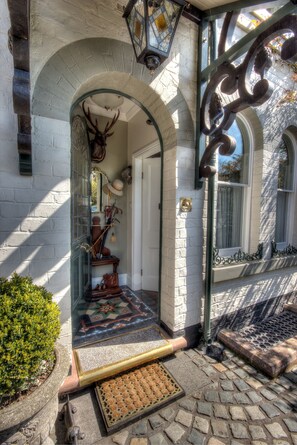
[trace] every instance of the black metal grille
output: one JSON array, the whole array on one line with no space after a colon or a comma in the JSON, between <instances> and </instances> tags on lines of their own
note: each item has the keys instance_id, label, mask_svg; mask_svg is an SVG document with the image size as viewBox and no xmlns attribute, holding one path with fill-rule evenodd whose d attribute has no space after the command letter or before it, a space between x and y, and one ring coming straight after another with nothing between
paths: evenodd
<instances>
[{"instance_id":1,"label":"black metal grille","mask_svg":"<svg viewBox=\"0 0 297 445\"><path fill-rule=\"evenodd\" d=\"M238 332L239 335L242 339L251 343L257 348L266 350L288 339L297 335L297 314L291 311L287 310L280 314L270 317L266 320L243 329Z\"/></svg>"}]
</instances>

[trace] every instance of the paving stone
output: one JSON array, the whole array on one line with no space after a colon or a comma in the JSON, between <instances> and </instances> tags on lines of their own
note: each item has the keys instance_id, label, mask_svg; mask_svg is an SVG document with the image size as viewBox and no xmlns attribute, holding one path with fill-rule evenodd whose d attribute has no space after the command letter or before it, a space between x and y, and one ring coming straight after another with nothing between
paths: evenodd
<instances>
[{"instance_id":1,"label":"paving stone","mask_svg":"<svg viewBox=\"0 0 297 445\"><path fill-rule=\"evenodd\" d=\"M175 417L175 411L172 407L168 407L160 412L160 414L165 420L170 421Z\"/></svg>"},{"instance_id":2,"label":"paving stone","mask_svg":"<svg viewBox=\"0 0 297 445\"><path fill-rule=\"evenodd\" d=\"M234 380L234 383L236 387L237 387L239 391L246 391L250 389L250 388L243 380L239 379L240 380Z\"/></svg>"},{"instance_id":3,"label":"paving stone","mask_svg":"<svg viewBox=\"0 0 297 445\"><path fill-rule=\"evenodd\" d=\"M229 419L230 417L228 412L225 406L223 405L219 405L215 404L213 407L214 411L214 417L225 419Z\"/></svg>"},{"instance_id":4,"label":"paving stone","mask_svg":"<svg viewBox=\"0 0 297 445\"><path fill-rule=\"evenodd\" d=\"M289 373L284 373L284 377L286 378L295 384L297 383L297 375L293 372L287 372Z\"/></svg>"},{"instance_id":5,"label":"paving stone","mask_svg":"<svg viewBox=\"0 0 297 445\"><path fill-rule=\"evenodd\" d=\"M204 402L198 402L197 411L198 413L203 414L208 416L212 416L212 405L210 403Z\"/></svg>"},{"instance_id":6,"label":"paving stone","mask_svg":"<svg viewBox=\"0 0 297 445\"><path fill-rule=\"evenodd\" d=\"M240 367L239 369L235 369L233 370L236 375L243 379L245 379L249 377L248 373L242 369Z\"/></svg>"},{"instance_id":7,"label":"paving stone","mask_svg":"<svg viewBox=\"0 0 297 445\"><path fill-rule=\"evenodd\" d=\"M285 437L287 437L287 435L283 429L280 424L275 422L275 423L270 424L266 425L265 424L266 428L272 436L273 438L277 439Z\"/></svg>"},{"instance_id":8,"label":"paving stone","mask_svg":"<svg viewBox=\"0 0 297 445\"><path fill-rule=\"evenodd\" d=\"M228 380L227 381L221 382L221 388L225 391L233 391L234 389L234 385L232 381Z\"/></svg>"},{"instance_id":9,"label":"paving stone","mask_svg":"<svg viewBox=\"0 0 297 445\"><path fill-rule=\"evenodd\" d=\"M148 445L148 439L146 438L132 438L130 442L130 445Z\"/></svg>"},{"instance_id":10,"label":"paving stone","mask_svg":"<svg viewBox=\"0 0 297 445\"><path fill-rule=\"evenodd\" d=\"M156 429L164 425L165 423L163 418L158 414L155 415L149 418L149 422L152 428L155 429Z\"/></svg>"},{"instance_id":11,"label":"paving stone","mask_svg":"<svg viewBox=\"0 0 297 445\"><path fill-rule=\"evenodd\" d=\"M222 373L226 371L228 369L221 363L216 363L218 364L214 364L213 366L218 372Z\"/></svg>"},{"instance_id":12,"label":"paving stone","mask_svg":"<svg viewBox=\"0 0 297 445\"><path fill-rule=\"evenodd\" d=\"M286 425L290 432L292 432L296 433L297 431L297 421L293 419L284 419L284 421Z\"/></svg>"},{"instance_id":13,"label":"paving stone","mask_svg":"<svg viewBox=\"0 0 297 445\"><path fill-rule=\"evenodd\" d=\"M267 442L259 441L252 441L252 445L267 445Z\"/></svg>"},{"instance_id":14,"label":"paving stone","mask_svg":"<svg viewBox=\"0 0 297 445\"><path fill-rule=\"evenodd\" d=\"M184 351L185 355L186 355L190 358L193 359L197 358L201 358L202 361L203 359L203 358L199 356L199 354L193 349L189 349Z\"/></svg>"},{"instance_id":15,"label":"paving stone","mask_svg":"<svg viewBox=\"0 0 297 445\"><path fill-rule=\"evenodd\" d=\"M284 376L280 376L276 381L278 383L286 389L289 390L291 389L292 385L290 381L291 380L286 379Z\"/></svg>"},{"instance_id":16,"label":"paving stone","mask_svg":"<svg viewBox=\"0 0 297 445\"><path fill-rule=\"evenodd\" d=\"M180 423L185 426L189 428L192 423L193 419L193 415L192 414L188 412L183 410L179 410L175 418L175 421Z\"/></svg>"},{"instance_id":17,"label":"paving stone","mask_svg":"<svg viewBox=\"0 0 297 445\"><path fill-rule=\"evenodd\" d=\"M279 410L274 406L268 403L263 403L261 404L260 405L261 409L266 413L269 418L271 418L279 416L280 414Z\"/></svg>"},{"instance_id":18,"label":"paving stone","mask_svg":"<svg viewBox=\"0 0 297 445\"><path fill-rule=\"evenodd\" d=\"M247 397L245 393L235 393L234 396L234 398L238 404L249 404L250 402L249 398Z\"/></svg>"},{"instance_id":19,"label":"paving stone","mask_svg":"<svg viewBox=\"0 0 297 445\"><path fill-rule=\"evenodd\" d=\"M275 399L277 396L276 394L271 391L270 391L265 388L263 388L260 392L266 399L270 401Z\"/></svg>"},{"instance_id":20,"label":"paving stone","mask_svg":"<svg viewBox=\"0 0 297 445\"><path fill-rule=\"evenodd\" d=\"M258 403L262 401L262 397L257 393L254 391L250 391L246 393L253 403Z\"/></svg>"},{"instance_id":21,"label":"paving stone","mask_svg":"<svg viewBox=\"0 0 297 445\"><path fill-rule=\"evenodd\" d=\"M285 414L287 414L292 411L292 407L287 403L283 400L281 399L279 399L273 402L273 404Z\"/></svg>"},{"instance_id":22,"label":"paving stone","mask_svg":"<svg viewBox=\"0 0 297 445\"><path fill-rule=\"evenodd\" d=\"M232 359L235 364L240 367L243 367L246 363L245 361L237 356L234 356L236 357L232 357L234 358Z\"/></svg>"},{"instance_id":23,"label":"paving stone","mask_svg":"<svg viewBox=\"0 0 297 445\"><path fill-rule=\"evenodd\" d=\"M196 405L196 401L192 399L188 399L188 398L183 400L179 403L179 407L180 406L184 408L189 411L193 411L195 409Z\"/></svg>"},{"instance_id":24,"label":"paving stone","mask_svg":"<svg viewBox=\"0 0 297 445\"><path fill-rule=\"evenodd\" d=\"M220 392L219 395L221 403L233 403L234 401L233 394L230 392Z\"/></svg>"},{"instance_id":25,"label":"paving stone","mask_svg":"<svg viewBox=\"0 0 297 445\"><path fill-rule=\"evenodd\" d=\"M165 433L174 444L178 443L181 440L185 433L185 430L178 424L174 422L165 429Z\"/></svg>"},{"instance_id":26,"label":"paving stone","mask_svg":"<svg viewBox=\"0 0 297 445\"><path fill-rule=\"evenodd\" d=\"M234 374L234 372L229 370L229 371L226 372L226 374L227 378L231 380L236 378L236 374Z\"/></svg>"},{"instance_id":27,"label":"paving stone","mask_svg":"<svg viewBox=\"0 0 297 445\"><path fill-rule=\"evenodd\" d=\"M262 420L265 419L265 415L263 413L259 408L258 406L247 406L245 408L249 415L252 421L258 420Z\"/></svg>"},{"instance_id":28,"label":"paving stone","mask_svg":"<svg viewBox=\"0 0 297 445\"><path fill-rule=\"evenodd\" d=\"M212 383L207 386L208 389L218 389L219 384L218 383L217 381L216 381Z\"/></svg>"},{"instance_id":29,"label":"paving stone","mask_svg":"<svg viewBox=\"0 0 297 445\"><path fill-rule=\"evenodd\" d=\"M222 380L226 380L227 378L228 377L224 374L222 372L219 376L220 379Z\"/></svg>"},{"instance_id":30,"label":"paving stone","mask_svg":"<svg viewBox=\"0 0 297 445\"><path fill-rule=\"evenodd\" d=\"M264 439L266 439L266 434L262 427L258 425L249 425L249 428L251 436L253 440Z\"/></svg>"},{"instance_id":31,"label":"paving stone","mask_svg":"<svg viewBox=\"0 0 297 445\"><path fill-rule=\"evenodd\" d=\"M148 428L147 422L146 420L142 420L142 421L135 425L132 430L132 434L135 435L143 435L143 436L147 434Z\"/></svg>"},{"instance_id":32,"label":"paving stone","mask_svg":"<svg viewBox=\"0 0 297 445\"><path fill-rule=\"evenodd\" d=\"M239 423L231 423L230 426L232 433L234 438L239 439L247 439L249 438L249 434L246 427L243 424Z\"/></svg>"},{"instance_id":33,"label":"paving stone","mask_svg":"<svg viewBox=\"0 0 297 445\"><path fill-rule=\"evenodd\" d=\"M204 373L208 376L212 376L217 375L217 371L211 366L204 366L202 370L203 370Z\"/></svg>"},{"instance_id":34,"label":"paving stone","mask_svg":"<svg viewBox=\"0 0 297 445\"><path fill-rule=\"evenodd\" d=\"M206 364L206 360L205 362L204 358L197 356L199 357L196 357L193 359L192 360L194 364L195 364L199 367L204 367Z\"/></svg>"},{"instance_id":35,"label":"paving stone","mask_svg":"<svg viewBox=\"0 0 297 445\"><path fill-rule=\"evenodd\" d=\"M290 445L290 443L284 440L275 439L274 441L273 439L273 445Z\"/></svg>"},{"instance_id":36,"label":"paving stone","mask_svg":"<svg viewBox=\"0 0 297 445\"><path fill-rule=\"evenodd\" d=\"M278 385L278 384L274 382L275 383L271 383L268 387L268 389L273 391L274 392L279 395L280 394L284 392L285 390L285 388L280 385Z\"/></svg>"},{"instance_id":37,"label":"paving stone","mask_svg":"<svg viewBox=\"0 0 297 445\"><path fill-rule=\"evenodd\" d=\"M217 391L211 390L209 390L205 392L205 400L209 402L219 402L219 395Z\"/></svg>"},{"instance_id":38,"label":"paving stone","mask_svg":"<svg viewBox=\"0 0 297 445\"><path fill-rule=\"evenodd\" d=\"M297 435L293 434L292 433L291 438L293 442L293 445L297 445Z\"/></svg>"},{"instance_id":39,"label":"paving stone","mask_svg":"<svg viewBox=\"0 0 297 445\"><path fill-rule=\"evenodd\" d=\"M226 445L223 442L216 438L212 437L213 438L210 438L207 445Z\"/></svg>"},{"instance_id":40,"label":"paving stone","mask_svg":"<svg viewBox=\"0 0 297 445\"><path fill-rule=\"evenodd\" d=\"M248 372L249 375L255 375L257 374L257 370L251 366L247 364L246 363L243 367L243 369L247 372Z\"/></svg>"},{"instance_id":41,"label":"paving stone","mask_svg":"<svg viewBox=\"0 0 297 445\"><path fill-rule=\"evenodd\" d=\"M150 445L168 445L168 443L166 439L164 437L162 433L158 433L150 437Z\"/></svg>"},{"instance_id":42,"label":"paving stone","mask_svg":"<svg viewBox=\"0 0 297 445\"><path fill-rule=\"evenodd\" d=\"M228 369L232 369L237 368L237 365L232 361L234 360L229 359L231 360L227 360L222 363L224 363L224 367L225 365Z\"/></svg>"},{"instance_id":43,"label":"paving stone","mask_svg":"<svg viewBox=\"0 0 297 445\"><path fill-rule=\"evenodd\" d=\"M246 415L243 409L239 406L231 406L230 408L230 412L232 420L246 420Z\"/></svg>"},{"instance_id":44,"label":"paving stone","mask_svg":"<svg viewBox=\"0 0 297 445\"><path fill-rule=\"evenodd\" d=\"M257 390L258 389L262 387L263 385L263 384L254 378L248 378L246 381L251 387Z\"/></svg>"},{"instance_id":45,"label":"paving stone","mask_svg":"<svg viewBox=\"0 0 297 445\"><path fill-rule=\"evenodd\" d=\"M261 383L266 384L270 382L270 379L264 375L260 373L257 373L255 377L257 377L255 378L261 382Z\"/></svg>"},{"instance_id":46,"label":"paving stone","mask_svg":"<svg viewBox=\"0 0 297 445\"><path fill-rule=\"evenodd\" d=\"M200 391L197 391L193 393L192 392L192 397L193 397L198 400L200 400L203 396L203 391L199 390Z\"/></svg>"},{"instance_id":47,"label":"paving stone","mask_svg":"<svg viewBox=\"0 0 297 445\"><path fill-rule=\"evenodd\" d=\"M193 429L192 430L189 436L188 437L187 441L194 445L204 445L206 442L206 437L202 434L197 431L198 430Z\"/></svg>"},{"instance_id":48,"label":"paving stone","mask_svg":"<svg viewBox=\"0 0 297 445\"><path fill-rule=\"evenodd\" d=\"M213 433L216 436L225 438L229 437L228 426L229 425L225 422L220 420L212 419L211 422Z\"/></svg>"},{"instance_id":49,"label":"paving stone","mask_svg":"<svg viewBox=\"0 0 297 445\"><path fill-rule=\"evenodd\" d=\"M193 428L197 429L201 432L205 434L207 434L209 430L209 427L210 423L208 419L205 419L201 417L197 416L194 418L193 427Z\"/></svg>"},{"instance_id":50,"label":"paving stone","mask_svg":"<svg viewBox=\"0 0 297 445\"><path fill-rule=\"evenodd\" d=\"M115 444L120 445L125 445L126 442L129 435L129 431L126 430L121 432L120 433L115 435L112 439Z\"/></svg>"}]
</instances>

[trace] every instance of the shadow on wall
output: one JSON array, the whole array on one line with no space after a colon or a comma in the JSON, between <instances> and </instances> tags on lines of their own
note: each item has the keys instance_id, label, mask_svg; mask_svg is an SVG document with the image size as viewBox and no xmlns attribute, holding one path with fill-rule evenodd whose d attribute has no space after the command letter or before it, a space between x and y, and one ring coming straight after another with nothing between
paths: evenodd
<instances>
[{"instance_id":1,"label":"shadow on wall","mask_svg":"<svg viewBox=\"0 0 297 445\"><path fill-rule=\"evenodd\" d=\"M9 277L14 272L32 277L35 283L41 285L54 294L55 301L63 308L61 315L63 324L70 318L70 235L71 231L70 222L70 198L64 199L63 203L59 204L62 193L54 190L61 188L61 183L65 181L51 177L52 192L31 190L33 189L15 190L16 195L22 195L22 200L18 202L1 203L2 223L1 243L3 247L3 255L4 259L1 264L1 276ZM32 185L32 178L22 178L24 183L27 179ZM30 203L37 195L39 202ZM39 176L46 184L48 178ZM18 217L11 217L12 213Z\"/></svg>"}]
</instances>

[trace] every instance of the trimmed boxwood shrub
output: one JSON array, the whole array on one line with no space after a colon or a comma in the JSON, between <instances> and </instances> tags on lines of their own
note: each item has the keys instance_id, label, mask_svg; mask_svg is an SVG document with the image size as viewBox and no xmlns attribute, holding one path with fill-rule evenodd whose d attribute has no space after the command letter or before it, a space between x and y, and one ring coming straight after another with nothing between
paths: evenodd
<instances>
[{"instance_id":1,"label":"trimmed boxwood shrub","mask_svg":"<svg viewBox=\"0 0 297 445\"><path fill-rule=\"evenodd\" d=\"M60 312L57 304L52 301L52 294L43 287L33 284L31 277L22 277L14 273L11 279L0 278L0 394L1 398L15 395L24 389L33 376L37 374L45 363L54 360L54 346L60 331Z\"/></svg>"}]
</instances>

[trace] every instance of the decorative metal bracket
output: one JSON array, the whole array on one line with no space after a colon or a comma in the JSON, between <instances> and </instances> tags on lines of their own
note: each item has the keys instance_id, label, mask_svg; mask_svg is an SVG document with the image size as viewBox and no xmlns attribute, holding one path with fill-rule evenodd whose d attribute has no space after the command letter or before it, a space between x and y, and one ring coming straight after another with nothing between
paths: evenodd
<instances>
[{"instance_id":1,"label":"decorative metal bracket","mask_svg":"<svg viewBox=\"0 0 297 445\"><path fill-rule=\"evenodd\" d=\"M250 254L244 252L240 249L233 255L229 257L223 257L219 256L219 249L215 248L213 250L213 266L222 266L227 265L236 264L258 260L261 260L263 256L263 243L259 243L256 253Z\"/></svg>"},{"instance_id":2,"label":"decorative metal bracket","mask_svg":"<svg viewBox=\"0 0 297 445\"><path fill-rule=\"evenodd\" d=\"M281 250L278 250L276 246L276 242L274 240L271 244L272 249L271 252L271 258L280 258L286 256L297 255L297 248L293 247L295 246L288 245L285 249Z\"/></svg>"},{"instance_id":3,"label":"decorative metal bracket","mask_svg":"<svg viewBox=\"0 0 297 445\"><path fill-rule=\"evenodd\" d=\"M269 27L258 36L248 51L242 63L237 66L229 62L222 63L210 80L203 97L201 109L201 129L204 134L212 138L201 159L199 170L199 178L206 178L216 173L216 169L211 164L212 157L218 148L221 155L231 155L236 147L236 140L226 133L234 121L237 113L251 106L258 106L263 104L271 97L273 90L267 79L263 78L272 65L272 56L266 45L280 34L291 32L295 34L283 43L280 55L282 60L291 60L297 55L297 16L289 15L284 17ZM227 42L232 36L239 12L229 12L226 16L223 26L219 46L219 56L225 51ZM252 88L249 81L252 71L261 77ZM222 96L230 96L236 94L237 98L222 106Z\"/></svg>"}]
</instances>

